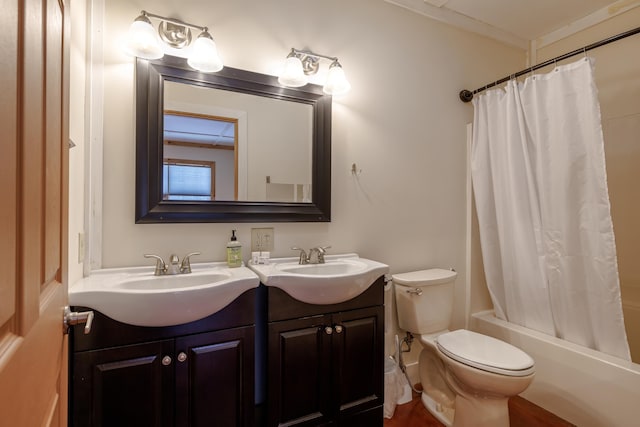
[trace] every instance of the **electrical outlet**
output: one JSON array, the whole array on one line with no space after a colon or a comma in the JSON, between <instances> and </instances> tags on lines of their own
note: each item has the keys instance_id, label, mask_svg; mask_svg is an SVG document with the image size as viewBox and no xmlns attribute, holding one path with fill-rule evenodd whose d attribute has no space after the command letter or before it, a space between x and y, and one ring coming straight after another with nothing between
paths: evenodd
<instances>
[{"instance_id":1,"label":"electrical outlet","mask_svg":"<svg viewBox=\"0 0 640 427\"><path fill-rule=\"evenodd\" d=\"M251 252L261 251L272 252L274 249L274 228L251 228Z\"/></svg>"}]
</instances>

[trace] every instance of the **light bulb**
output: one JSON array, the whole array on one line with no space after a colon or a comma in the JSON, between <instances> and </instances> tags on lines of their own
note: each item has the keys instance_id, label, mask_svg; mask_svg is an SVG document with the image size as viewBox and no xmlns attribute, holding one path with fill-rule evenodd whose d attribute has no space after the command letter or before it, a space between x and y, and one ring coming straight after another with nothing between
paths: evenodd
<instances>
[{"instance_id":1,"label":"light bulb","mask_svg":"<svg viewBox=\"0 0 640 427\"><path fill-rule=\"evenodd\" d=\"M337 96L342 95L346 93L351 89L351 85L346 78L345 74L340 64L335 60L331 65L328 72L327 80L323 88L323 91L328 94L333 96Z\"/></svg>"},{"instance_id":2,"label":"light bulb","mask_svg":"<svg viewBox=\"0 0 640 427\"><path fill-rule=\"evenodd\" d=\"M132 24L129 29L126 50L129 55L139 57L145 59L157 59L163 57L164 53L161 47L159 39L151 22L144 14L138 17Z\"/></svg>"},{"instance_id":3,"label":"light bulb","mask_svg":"<svg viewBox=\"0 0 640 427\"><path fill-rule=\"evenodd\" d=\"M278 79L279 83L285 86L292 87L297 87L304 86L307 82L307 78L304 73L302 63L300 59L294 54L290 54L286 59L284 69L282 73Z\"/></svg>"},{"instance_id":4,"label":"light bulb","mask_svg":"<svg viewBox=\"0 0 640 427\"><path fill-rule=\"evenodd\" d=\"M215 72L220 71L223 67L223 63L218 54L215 42L206 29L197 37L192 48L192 52L187 61L188 64L193 68L203 72Z\"/></svg>"}]
</instances>

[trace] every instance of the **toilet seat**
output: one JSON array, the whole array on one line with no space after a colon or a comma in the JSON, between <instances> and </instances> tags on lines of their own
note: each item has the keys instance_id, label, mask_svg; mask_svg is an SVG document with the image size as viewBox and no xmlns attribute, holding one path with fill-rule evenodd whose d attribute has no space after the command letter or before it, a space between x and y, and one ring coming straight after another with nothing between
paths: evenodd
<instances>
[{"instance_id":1,"label":"toilet seat","mask_svg":"<svg viewBox=\"0 0 640 427\"><path fill-rule=\"evenodd\" d=\"M503 341L471 331L461 329L439 335L436 340L437 348L446 356L466 365L486 371L502 375L518 377L531 375L535 372L534 361L530 356L523 351Z\"/></svg>"}]
</instances>

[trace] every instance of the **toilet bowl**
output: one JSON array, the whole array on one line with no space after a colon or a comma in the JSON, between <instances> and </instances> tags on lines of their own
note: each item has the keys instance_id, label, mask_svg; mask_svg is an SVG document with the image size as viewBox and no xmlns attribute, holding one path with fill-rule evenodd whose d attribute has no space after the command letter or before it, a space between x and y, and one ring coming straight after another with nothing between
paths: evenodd
<instances>
[{"instance_id":1,"label":"toilet bowl","mask_svg":"<svg viewBox=\"0 0 640 427\"><path fill-rule=\"evenodd\" d=\"M535 368L533 359L523 351L503 341L464 329L448 331L453 304L453 284L457 274L451 270L431 269L393 275L399 324L400 328L419 336L423 349L420 355L419 365L420 379L423 389L421 399L428 410L445 425L457 427L509 427L508 398L524 391L534 378Z\"/></svg>"}]
</instances>

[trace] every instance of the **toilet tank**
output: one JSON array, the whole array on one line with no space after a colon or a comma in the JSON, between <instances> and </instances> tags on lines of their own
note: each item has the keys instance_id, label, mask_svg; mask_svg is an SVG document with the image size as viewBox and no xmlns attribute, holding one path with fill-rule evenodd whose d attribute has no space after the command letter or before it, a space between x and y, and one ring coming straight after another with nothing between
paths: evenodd
<instances>
[{"instance_id":1,"label":"toilet tank","mask_svg":"<svg viewBox=\"0 0 640 427\"><path fill-rule=\"evenodd\" d=\"M453 309L454 284L457 273L451 270L439 269L430 269L392 275L395 291L397 311L400 329L420 335L434 333L448 329Z\"/></svg>"}]
</instances>

